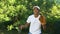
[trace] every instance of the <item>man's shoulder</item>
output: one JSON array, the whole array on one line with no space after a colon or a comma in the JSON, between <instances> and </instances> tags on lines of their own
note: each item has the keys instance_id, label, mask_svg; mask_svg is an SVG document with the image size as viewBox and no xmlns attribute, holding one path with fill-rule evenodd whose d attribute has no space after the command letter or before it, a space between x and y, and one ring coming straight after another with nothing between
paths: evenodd
<instances>
[{"instance_id":1,"label":"man's shoulder","mask_svg":"<svg viewBox=\"0 0 60 34\"><path fill-rule=\"evenodd\" d=\"M34 16L32 15L34 14L30 15L30 16Z\"/></svg>"},{"instance_id":2,"label":"man's shoulder","mask_svg":"<svg viewBox=\"0 0 60 34\"><path fill-rule=\"evenodd\" d=\"M33 14L28 17L33 17L34 15Z\"/></svg>"}]
</instances>

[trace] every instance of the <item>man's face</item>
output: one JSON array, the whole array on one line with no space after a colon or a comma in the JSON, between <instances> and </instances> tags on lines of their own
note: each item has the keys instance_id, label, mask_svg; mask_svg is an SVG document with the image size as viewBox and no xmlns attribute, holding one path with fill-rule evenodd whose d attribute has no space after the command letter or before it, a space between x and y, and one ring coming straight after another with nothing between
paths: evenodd
<instances>
[{"instance_id":1,"label":"man's face","mask_svg":"<svg viewBox=\"0 0 60 34\"><path fill-rule=\"evenodd\" d=\"M33 9L34 14L38 14L39 12L40 11L36 8Z\"/></svg>"}]
</instances>

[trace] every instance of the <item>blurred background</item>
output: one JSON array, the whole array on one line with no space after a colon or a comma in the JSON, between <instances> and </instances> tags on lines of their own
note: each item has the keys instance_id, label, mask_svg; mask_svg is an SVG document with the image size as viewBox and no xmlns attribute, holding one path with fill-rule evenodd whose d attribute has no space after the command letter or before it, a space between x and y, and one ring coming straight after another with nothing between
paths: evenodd
<instances>
[{"instance_id":1,"label":"blurred background","mask_svg":"<svg viewBox=\"0 0 60 34\"><path fill-rule=\"evenodd\" d=\"M19 25L25 24L26 20L27 19L29 15L33 14L33 8L32 10L33 6L37 5L41 8L40 13L42 13L46 18L47 25L46 23L47 27L47 29L45 33L42 29L43 34L60 34L60 0L0 0L0 34L27 34L28 32L28 28L24 29L25 30L21 30L17 27L19 27Z\"/></svg>"}]
</instances>

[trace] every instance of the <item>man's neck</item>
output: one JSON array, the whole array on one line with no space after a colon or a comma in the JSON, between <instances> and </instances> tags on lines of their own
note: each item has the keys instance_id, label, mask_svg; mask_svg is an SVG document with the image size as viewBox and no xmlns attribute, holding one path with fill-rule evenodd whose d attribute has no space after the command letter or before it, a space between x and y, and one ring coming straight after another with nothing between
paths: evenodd
<instances>
[{"instance_id":1,"label":"man's neck","mask_svg":"<svg viewBox=\"0 0 60 34\"><path fill-rule=\"evenodd\" d=\"M39 15L40 14L34 14L34 15L36 19Z\"/></svg>"}]
</instances>

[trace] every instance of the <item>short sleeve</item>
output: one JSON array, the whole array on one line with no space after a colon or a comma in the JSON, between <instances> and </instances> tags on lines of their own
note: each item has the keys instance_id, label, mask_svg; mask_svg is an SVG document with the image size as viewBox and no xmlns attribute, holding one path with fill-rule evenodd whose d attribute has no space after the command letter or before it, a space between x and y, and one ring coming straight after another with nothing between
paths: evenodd
<instances>
[{"instance_id":1,"label":"short sleeve","mask_svg":"<svg viewBox=\"0 0 60 34\"><path fill-rule=\"evenodd\" d=\"M26 22L29 23L31 22L31 17L29 16Z\"/></svg>"}]
</instances>

